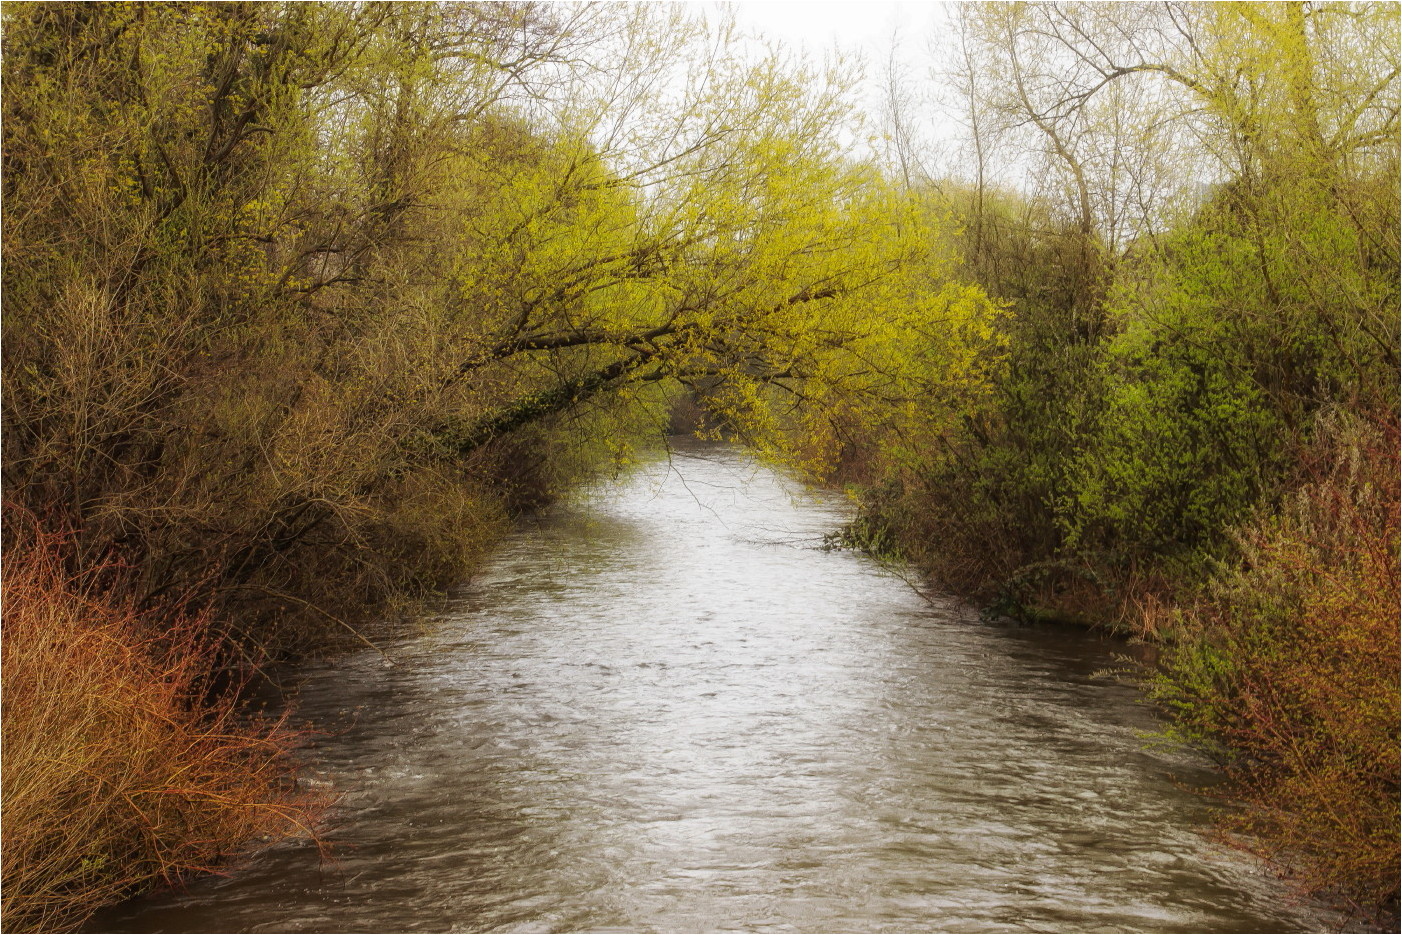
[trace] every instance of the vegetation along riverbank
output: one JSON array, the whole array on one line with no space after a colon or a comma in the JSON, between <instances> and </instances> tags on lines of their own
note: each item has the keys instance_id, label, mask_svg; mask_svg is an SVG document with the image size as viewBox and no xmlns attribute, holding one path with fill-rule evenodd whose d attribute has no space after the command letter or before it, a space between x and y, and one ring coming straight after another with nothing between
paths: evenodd
<instances>
[{"instance_id":1,"label":"vegetation along riverbank","mask_svg":"<svg viewBox=\"0 0 1402 935\"><path fill-rule=\"evenodd\" d=\"M238 687L260 664L372 639L370 627L468 575L511 520L592 471L621 463L679 413L851 492L862 508L853 539L918 563L942 585L1014 616L1078 618L1162 642L1163 666L1145 678L1182 737L1215 754L1244 804L1229 827L1314 889L1372 914L1396 907L1398 845L1398 15L1391 3L960 5L938 39L940 81L889 76L880 113L865 112L853 62L810 63L742 41L733 22L661 5L28 3L3 10L4 928L72 927L103 902L231 860L256 838L307 832L320 804L292 781L293 734L240 711ZM965 132L937 161L916 98L938 92Z\"/></svg>"}]
</instances>

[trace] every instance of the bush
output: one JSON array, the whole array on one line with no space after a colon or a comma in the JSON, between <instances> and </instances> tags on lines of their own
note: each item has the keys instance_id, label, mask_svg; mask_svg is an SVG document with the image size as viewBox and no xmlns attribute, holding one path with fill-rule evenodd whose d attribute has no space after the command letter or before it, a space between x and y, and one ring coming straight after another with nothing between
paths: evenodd
<instances>
[{"instance_id":1,"label":"bush","mask_svg":"<svg viewBox=\"0 0 1402 935\"><path fill-rule=\"evenodd\" d=\"M262 835L283 835L305 829L318 803L296 793L289 777L288 749L295 738L279 723L240 718L228 692L212 693L209 646L197 637L205 623L196 615L140 612L128 601L64 576L54 547L30 544L7 551L3 600L3 892L0 923L5 931L56 930L80 924L95 908L137 890L211 868Z\"/></svg>"},{"instance_id":2,"label":"bush","mask_svg":"<svg viewBox=\"0 0 1402 935\"><path fill-rule=\"evenodd\" d=\"M1398 433L1394 419L1372 425L1333 417L1325 422L1319 447L1306 463L1307 480L1280 515L1260 520L1240 534L1243 563L1225 575L1193 606L1179 614L1176 637L1155 693L1176 712L1181 735L1219 749L1235 788L1250 807L1229 821L1231 829L1263 843L1308 888L1331 891L1370 913L1397 902L1399 841L1398 558Z\"/></svg>"}]
</instances>

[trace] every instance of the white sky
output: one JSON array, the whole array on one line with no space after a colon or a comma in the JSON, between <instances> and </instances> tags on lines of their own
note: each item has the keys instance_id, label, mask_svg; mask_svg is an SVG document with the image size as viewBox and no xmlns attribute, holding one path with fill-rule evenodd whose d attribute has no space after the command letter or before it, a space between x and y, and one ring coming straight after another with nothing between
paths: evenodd
<instances>
[{"instance_id":1,"label":"white sky","mask_svg":"<svg viewBox=\"0 0 1402 935\"><path fill-rule=\"evenodd\" d=\"M775 44L795 51L804 50L817 62L834 49L858 56L864 61L867 80L864 101L872 125L878 128L884 99L883 86L894 47L896 69L919 103L913 115L918 137L928 141L928 165L941 161L944 152L960 134L960 130L933 101L939 90L931 70L939 65L937 43L946 34L952 13L949 3L932 0L817 0L700 0L686 4L699 10L730 9L743 30L762 34Z\"/></svg>"},{"instance_id":2,"label":"white sky","mask_svg":"<svg viewBox=\"0 0 1402 935\"><path fill-rule=\"evenodd\" d=\"M740 0L736 2L716 4L734 9L742 25L765 33L782 42L805 45L816 54L838 45L848 51L863 51L871 61L884 59L889 49L893 32L899 28L909 52L923 44L929 33L946 20L943 4L936 2L846 1L808 2L804 0Z\"/></svg>"}]
</instances>

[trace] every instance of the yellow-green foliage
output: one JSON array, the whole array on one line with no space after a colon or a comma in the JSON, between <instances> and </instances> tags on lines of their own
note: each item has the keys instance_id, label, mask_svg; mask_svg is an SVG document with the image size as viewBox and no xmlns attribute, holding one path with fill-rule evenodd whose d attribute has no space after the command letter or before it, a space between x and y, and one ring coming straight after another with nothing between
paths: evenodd
<instances>
[{"instance_id":1,"label":"yellow-green foliage","mask_svg":"<svg viewBox=\"0 0 1402 935\"><path fill-rule=\"evenodd\" d=\"M421 592L462 574L512 504L530 502L596 463L624 457L634 433L654 431L677 384L697 388L756 440L774 420L769 392L783 381L823 409L880 399L890 381L942 381L944 362L973 372L952 345L918 360L901 358L906 335L948 311L972 320L981 315L977 290L941 292L947 261L874 173L846 160L838 139L847 104L841 76L719 51L692 57L701 32L675 13L614 7L239 4L31 5L6 12L5 123L5 481L15 503L78 533L78 556L127 555L141 571L138 587L157 596L201 590L240 636L268 651L318 640L394 592ZM670 76L688 60L695 79L680 90Z\"/></svg>"},{"instance_id":2,"label":"yellow-green foliage","mask_svg":"<svg viewBox=\"0 0 1402 935\"><path fill-rule=\"evenodd\" d=\"M987 393L990 373L997 368L1005 341L996 326L1005 311L978 286L962 280L952 236L954 221L935 199L915 196L870 171L847 172L828 181L810 180L820 190L844 193L839 206L795 219L791 233L811 237L814 225L826 232L842 231L843 238L801 266L790 258L785 270L788 280L811 281L805 294L819 294L841 284L840 276L865 276L861 289L838 289L824 302L800 303L776 300L769 320L792 336L778 358L774 348L762 348L769 365L747 380L744 373L726 373L725 396L712 395L712 408L727 414L753 445L785 458L816 477L847 477L846 470L875 457L900 458L900 451L916 450ZM814 251L806 245L792 252L805 257Z\"/></svg>"}]
</instances>

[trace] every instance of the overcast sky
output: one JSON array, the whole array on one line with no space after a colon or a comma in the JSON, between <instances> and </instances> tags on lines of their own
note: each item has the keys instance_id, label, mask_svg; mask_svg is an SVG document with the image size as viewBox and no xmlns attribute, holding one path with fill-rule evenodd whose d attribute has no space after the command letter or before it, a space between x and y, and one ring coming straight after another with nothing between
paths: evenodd
<instances>
[{"instance_id":1,"label":"overcast sky","mask_svg":"<svg viewBox=\"0 0 1402 935\"><path fill-rule=\"evenodd\" d=\"M742 29L767 36L773 42L795 51L806 50L816 61L835 49L860 56L866 62L867 86L864 101L874 124L883 106L885 77L894 47L896 68L921 103L915 115L918 135L933 150L927 154L931 163L942 161L938 152L956 138L960 130L931 100L934 96L936 80L930 70L939 65L935 43L947 33L951 14L950 3L910 0L867 0L860 2L829 0L742 0L733 2L702 0L686 4L698 10L711 11L726 7L734 12Z\"/></svg>"},{"instance_id":2,"label":"overcast sky","mask_svg":"<svg viewBox=\"0 0 1402 935\"><path fill-rule=\"evenodd\" d=\"M723 5L734 9L742 25L758 30L787 43L806 45L811 51L820 52L837 45L849 51L862 51L872 60L884 59L890 47L893 31L900 29L908 54L914 53L937 25L944 22L944 5L936 2L879 2L872 0L865 2L807 2L799 0L741 0ZM922 63L929 57L921 56Z\"/></svg>"}]
</instances>

